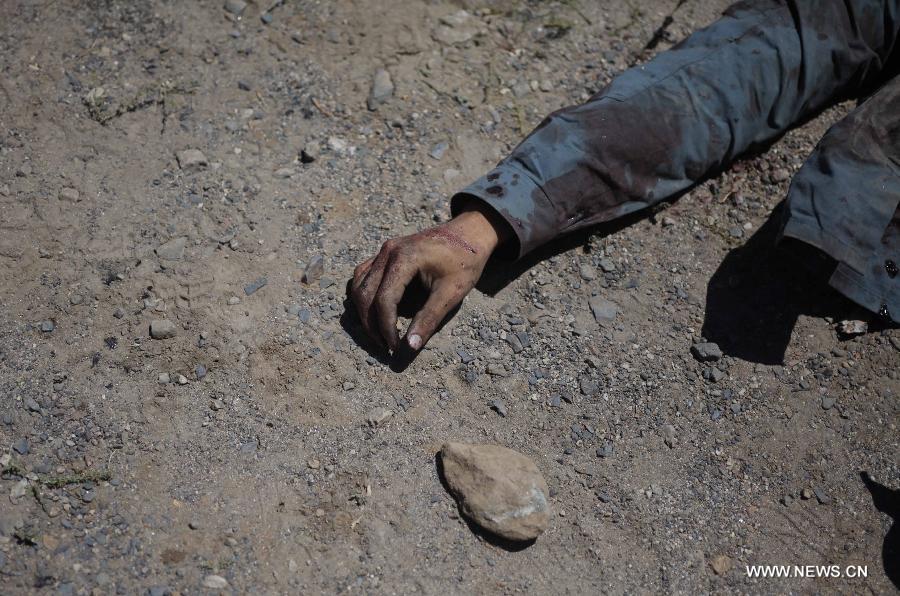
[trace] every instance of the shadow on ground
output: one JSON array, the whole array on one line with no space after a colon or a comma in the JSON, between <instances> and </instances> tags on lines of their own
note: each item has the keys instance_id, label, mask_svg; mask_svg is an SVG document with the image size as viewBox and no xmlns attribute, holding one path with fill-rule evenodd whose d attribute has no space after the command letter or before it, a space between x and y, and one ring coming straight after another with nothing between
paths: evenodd
<instances>
[{"instance_id":1,"label":"shadow on ground","mask_svg":"<svg viewBox=\"0 0 900 596\"><path fill-rule=\"evenodd\" d=\"M809 245L788 239L776 245L784 202L781 203L760 229L744 244L729 251L709 281L702 335L709 341L717 343L725 354L755 363L782 364L787 346L797 320L801 315L843 318L858 308L830 287L827 282L835 265L831 259Z\"/></svg>"},{"instance_id":2,"label":"shadow on ground","mask_svg":"<svg viewBox=\"0 0 900 596\"><path fill-rule=\"evenodd\" d=\"M871 495L875 508L893 519L893 523L885 537L882 552L883 563L886 574L895 587L900 588L900 489L891 489L878 483L872 479L866 471L859 473L865 486Z\"/></svg>"}]
</instances>

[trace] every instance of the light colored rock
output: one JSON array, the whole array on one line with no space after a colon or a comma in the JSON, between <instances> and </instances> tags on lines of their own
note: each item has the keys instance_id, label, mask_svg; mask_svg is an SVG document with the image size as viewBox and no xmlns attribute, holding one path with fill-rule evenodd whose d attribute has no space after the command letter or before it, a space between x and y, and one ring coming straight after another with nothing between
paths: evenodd
<instances>
[{"instance_id":1,"label":"light colored rock","mask_svg":"<svg viewBox=\"0 0 900 596\"><path fill-rule=\"evenodd\" d=\"M175 324L171 321L164 319L150 321L150 334L153 339L167 339L175 336L176 330Z\"/></svg>"},{"instance_id":2,"label":"light colored rock","mask_svg":"<svg viewBox=\"0 0 900 596\"><path fill-rule=\"evenodd\" d=\"M367 106L370 111L374 111L393 95L395 88L389 72L384 69L379 69L375 73L367 102Z\"/></svg>"},{"instance_id":3,"label":"light colored rock","mask_svg":"<svg viewBox=\"0 0 900 596\"><path fill-rule=\"evenodd\" d=\"M227 588L229 584L226 579L218 575L212 574L205 576L202 583L204 587L211 589L219 590Z\"/></svg>"},{"instance_id":4,"label":"light colored rock","mask_svg":"<svg viewBox=\"0 0 900 596\"><path fill-rule=\"evenodd\" d=\"M868 326L867 322L860 320L845 320L840 323L838 327L839 333L846 336L855 336L864 334L868 332Z\"/></svg>"},{"instance_id":5,"label":"light colored rock","mask_svg":"<svg viewBox=\"0 0 900 596\"><path fill-rule=\"evenodd\" d=\"M476 524L494 534L512 541L527 541L536 539L548 526L550 515L548 499L549 491L546 482L534 462L527 457L511 449L494 445L473 445L451 442L443 445L441 455L444 476L464 515Z\"/></svg>"},{"instance_id":6,"label":"light colored rock","mask_svg":"<svg viewBox=\"0 0 900 596\"><path fill-rule=\"evenodd\" d=\"M209 165L206 157L199 149L187 149L176 154L177 160L182 170L198 170L206 168Z\"/></svg>"},{"instance_id":7,"label":"light colored rock","mask_svg":"<svg viewBox=\"0 0 900 596\"><path fill-rule=\"evenodd\" d=\"M592 313L596 321L601 324L612 322L615 318L618 312L618 306L614 303L606 299L598 296L590 298L589 305Z\"/></svg>"},{"instance_id":8,"label":"light colored rock","mask_svg":"<svg viewBox=\"0 0 900 596\"><path fill-rule=\"evenodd\" d=\"M157 247L155 251L158 257L164 260L179 260L183 259L184 253L187 243L187 237L176 237Z\"/></svg>"},{"instance_id":9,"label":"light colored rock","mask_svg":"<svg viewBox=\"0 0 900 596\"><path fill-rule=\"evenodd\" d=\"M713 558L710 563L713 570L717 575L725 575L732 567L732 559L726 555L720 555Z\"/></svg>"}]
</instances>

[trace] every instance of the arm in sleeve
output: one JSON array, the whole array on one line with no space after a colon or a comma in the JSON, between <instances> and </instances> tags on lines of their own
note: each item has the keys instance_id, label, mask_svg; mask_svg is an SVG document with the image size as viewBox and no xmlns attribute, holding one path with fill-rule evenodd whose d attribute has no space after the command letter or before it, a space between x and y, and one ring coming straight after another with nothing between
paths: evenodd
<instances>
[{"instance_id":1,"label":"arm in sleeve","mask_svg":"<svg viewBox=\"0 0 900 596\"><path fill-rule=\"evenodd\" d=\"M509 223L519 241L515 253L520 256L564 233L630 213L674 197L725 166L742 153L772 141L792 125L839 100L858 93L898 67L900 15L900 0L764 0L734 4L720 19L644 65L628 69L586 103L552 113L495 168L452 198L451 208L455 215L472 197L489 204Z\"/></svg>"}]
</instances>

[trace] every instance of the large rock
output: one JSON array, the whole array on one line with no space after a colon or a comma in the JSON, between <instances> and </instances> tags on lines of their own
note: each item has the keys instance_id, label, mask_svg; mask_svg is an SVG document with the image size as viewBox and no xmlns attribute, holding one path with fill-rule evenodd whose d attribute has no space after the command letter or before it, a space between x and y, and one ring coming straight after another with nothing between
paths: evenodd
<instances>
[{"instance_id":1,"label":"large rock","mask_svg":"<svg viewBox=\"0 0 900 596\"><path fill-rule=\"evenodd\" d=\"M510 449L494 445L473 445L451 442L442 446L441 455L444 476L464 515L478 525L492 533L512 541L525 541L534 540L547 528L549 521L548 487L542 475L533 461L527 457Z\"/></svg>"}]
</instances>

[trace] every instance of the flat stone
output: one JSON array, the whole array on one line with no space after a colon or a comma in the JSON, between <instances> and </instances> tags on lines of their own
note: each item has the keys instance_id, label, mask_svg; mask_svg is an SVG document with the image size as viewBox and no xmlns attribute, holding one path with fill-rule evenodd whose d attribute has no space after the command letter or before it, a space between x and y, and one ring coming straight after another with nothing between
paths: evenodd
<instances>
[{"instance_id":1,"label":"flat stone","mask_svg":"<svg viewBox=\"0 0 900 596\"><path fill-rule=\"evenodd\" d=\"M156 248L155 253L160 259L177 261L183 259L184 254L187 244L187 238L182 236L174 238L162 244Z\"/></svg>"},{"instance_id":2,"label":"flat stone","mask_svg":"<svg viewBox=\"0 0 900 596\"><path fill-rule=\"evenodd\" d=\"M208 161L205 155L198 149L187 149L177 153L176 156L179 166L184 170L189 170L193 171L203 169L208 166Z\"/></svg>"},{"instance_id":3,"label":"flat stone","mask_svg":"<svg viewBox=\"0 0 900 596\"><path fill-rule=\"evenodd\" d=\"M167 339L175 336L176 332L176 327L174 322L164 319L150 321L150 334L153 339Z\"/></svg>"},{"instance_id":4,"label":"flat stone","mask_svg":"<svg viewBox=\"0 0 900 596\"><path fill-rule=\"evenodd\" d=\"M45 320L40 323L40 331L47 333L52 332L55 328L55 323L51 320Z\"/></svg>"},{"instance_id":5,"label":"flat stone","mask_svg":"<svg viewBox=\"0 0 900 596\"><path fill-rule=\"evenodd\" d=\"M548 527L550 514L548 500L549 490L543 476L531 459L513 450L495 445L473 445L452 442L442 445L441 456L444 477L462 512L467 518L489 532L512 541L530 541L535 539Z\"/></svg>"},{"instance_id":6,"label":"flat stone","mask_svg":"<svg viewBox=\"0 0 900 596\"><path fill-rule=\"evenodd\" d=\"M716 343L708 342L694 344L691 348L691 353L697 360L701 362L718 361L724 356L720 348Z\"/></svg>"},{"instance_id":7,"label":"flat stone","mask_svg":"<svg viewBox=\"0 0 900 596\"><path fill-rule=\"evenodd\" d=\"M589 299L589 306L596 321L601 324L612 322L616 318L619 309L617 304L599 296Z\"/></svg>"},{"instance_id":8,"label":"flat stone","mask_svg":"<svg viewBox=\"0 0 900 596\"><path fill-rule=\"evenodd\" d=\"M595 271L592 266L586 265L582 265L579 270L580 277L584 280L589 281L595 279L596 275Z\"/></svg>"},{"instance_id":9,"label":"flat stone","mask_svg":"<svg viewBox=\"0 0 900 596\"><path fill-rule=\"evenodd\" d=\"M267 285L267 277L261 277L244 286L244 292L246 296L250 296L259 290Z\"/></svg>"},{"instance_id":10,"label":"flat stone","mask_svg":"<svg viewBox=\"0 0 900 596\"><path fill-rule=\"evenodd\" d=\"M227 588L229 584L226 579L218 575L211 574L204 577L202 584L205 588L219 590Z\"/></svg>"},{"instance_id":11,"label":"flat stone","mask_svg":"<svg viewBox=\"0 0 900 596\"><path fill-rule=\"evenodd\" d=\"M395 89L394 84L388 71L382 68L377 70L374 75L372 84L367 101L367 106L370 111L375 111L382 104L392 97Z\"/></svg>"}]
</instances>

